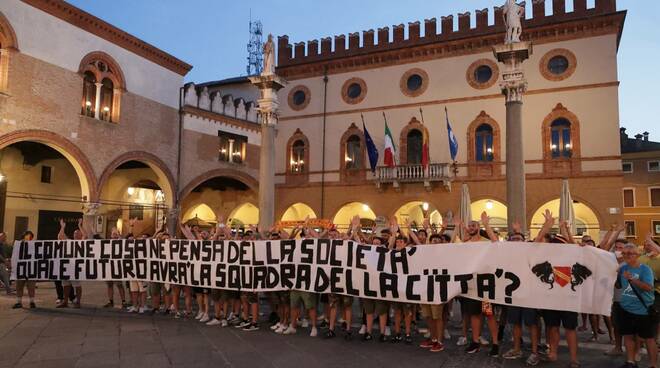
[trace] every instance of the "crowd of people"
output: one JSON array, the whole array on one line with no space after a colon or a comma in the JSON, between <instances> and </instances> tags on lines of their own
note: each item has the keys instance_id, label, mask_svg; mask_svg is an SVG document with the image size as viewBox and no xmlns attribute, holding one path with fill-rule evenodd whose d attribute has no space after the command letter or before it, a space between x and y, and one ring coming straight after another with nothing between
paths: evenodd
<instances>
[{"instance_id":1,"label":"crowd of people","mask_svg":"<svg viewBox=\"0 0 660 368\"><path fill-rule=\"evenodd\" d=\"M542 361L557 361L562 326L570 357L570 367L579 367L577 330L586 330L588 321L592 331L591 341L597 341L600 334L608 334L612 348L605 353L611 356L625 356L624 368L637 367L642 352L646 351L650 367L656 367L658 327L656 307L659 303L660 276L660 246L649 234L641 248L620 236L622 228L614 226L604 235L598 244L587 234L577 240L571 233L569 224L563 221L558 224L559 232L554 231L556 219L546 210L544 223L535 239L529 239L518 222L511 225L512 231L502 237L491 228L489 218L484 211L480 220L465 223L455 218L448 227L434 227L426 219L420 227L412 222L400 227L396 218L391 219L388 226L377 231L373 228L363 228L359 217L354 217L347 231L343 232L334 227L316 228L307 220L287 232L282 228L274 227L265 232L251 226L243 231L231 228L220 218L216 227L208 231L181 224L181 234L188 239L221 240L243 240L311 238L352 239L361 243L398 250L414 246L440 246L444 243L499 241L575 244L597 247L614 254L619 264L611 316L583 315L573 312L505 306L460 297L445 304L417 304L393 302L334 294L319 294L295 290L272 292L262 296L270 306L269 327L275 334L288 335L297 334L299 329L309 329L309 336L316 337L321 333L326 338L333 338L340 334L349 341L358 333L364 341L374 340L374 322L378 327L377 341L413 344L413 326L424 320L428 331L418 347L440 353L451 338L447 326L453 303L460 303L462 330L456 342L468 354L478 353L484 345L490 345L489 355L511 360L524 358L522 346L525 325L531 344L531 352L526 358L526 364L534 366ZM178 319L193 319L210 326L232 326L247 331L258 331L264 322L259 320L260 299L257 293L133 281L127 282L107 281L107 308L117 307L131 313L161 315L170 315ZM56 282L57 308L80 308L84 289L79 281ZM35 280L16 280L16 308L23 308L24 288L28 290L29 308L35 308ZM73 233L73 239L99 238L81 220ZM512 327L512 347L504 352L499 351L506 324ZM124 235L113 228L111 239L134 238L133 229L136 220L130 220L128 233ZM9 295L12 291L6 268L0 266L0 279ZM163 226L153 237L165 240L171 238ZM66 224L62 220L58 239L66 239ZM23 239L32 240L34 235L27 231ZM352 328L359 319L361 326L357 332ZM115 288L122 302L115 303ZM482 334L484 319L489 334ZM4 244L6 236L0 232L0 243ZM601 319L608 330L601 330ZM2 263L9 265L9 260L1 258ZM141 237L152 237L144 233Z\"/></svg>"}]
</instances>

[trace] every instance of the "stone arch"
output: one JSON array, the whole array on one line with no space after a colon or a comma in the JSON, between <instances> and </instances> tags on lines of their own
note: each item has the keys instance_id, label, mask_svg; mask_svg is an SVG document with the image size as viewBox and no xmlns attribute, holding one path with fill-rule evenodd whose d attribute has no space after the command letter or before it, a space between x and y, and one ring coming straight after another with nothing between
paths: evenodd
<instances>
[{"instance_id":1,"label":"stone arch","mask_svg":"<svg viewBox=\"0 0 660 368\"><path fill-rule=\"evenodd\" d=\"M53 132L42 130L19 130L0 136L0 149L17 142L30 141L40 143L48 146L54 149L63 155L73 167L79 178L81 189L81 194L84 201L92 201L98 198L97 186L97 182L93 167L83 152L74 144L65 138Z\"/></svg>"},{"instance_id":2,"label":"stone arch","mask_svg":"<svg viewBox=\"0 0 660 368\"><path fill-rule=\"evenodd\" d=\"M160 180L167 183L168 188L161 188L165 194L165 203L171 208L174 204L174 195L176 191L176 183L172 174L166 163L156 156L150 153L143 151L130 151L132 152L127 152L117 157L109 164L106 167L99 178L97 192L100 195L104 185L106 184L110 177L120 165L129 161L138 161L147 164L156 174Z\"/></svg>"},{"instance_id":3,"label":"stone arch","mask_svg":"<svg viewBox=\"0 0 660 368\"><path fill-rule=\"evenodd\" d=\"M407 124L400 132L399 153L399 162L402 166L408 164L407 149L408 144L407 143L408 134L413 130L417 130L421 132L423 137L428 141L429 137L428 130L424 124L416 119L416 117L412 117L412 118Z\"/></svg>"},{"instance_id":4,"label":"stone arch","mask_svg":"<svg viewBox=\"0 0 660 368\"><path fill-rule=\"evenodd\" d=\"M355 123L351 123L348 129L345 131L340 140L340 156L339 160L340 166L340 181L355 179L359 180L366 178L366 171L363 169L367 166L366 159L366 145L363 131L358 128ZM350 137L356 135L360 140L360 148L361 167L357 169L347 169L345 163L345 159L347 151L347 142Z\"/></svg>"},{"instance_id":5,"label":"stone arch","mask_svg":"<svg viewBox=\"0 0 660 368\"><path fill-rule=\"evenodd\" d=\"M485 111L481 111L479 115L470 123L467 129L468 168L468 174L471 176L496 176L502 173L497 170L502 161L501 154L501 130L497 121L490 116ZM478 162L476 157L476 130L483 124L487 124L492 128L493 140L493 161Z\"/></svg>"},{"instance_id":6,"label":"stone arch","mask_svg":"<svg viewBox=\"0 0 660 368\"><path fill-rule=\"evenodd\" d=\"M0 43L2 44L2 48L7 49L12 49L18 51L19 47L18 46L18 41L14 30L8 20L2 12L0 12Z\"/></svg>"},{"instance_id":7,"label":"stone arch","mask_svg":"<svg viewBox=\"0 0 660 368\"><path fill-rule=\"evenodd\" d=\"M600 229L603 228L605 223L602 214L597 210L595 206L581 197L573 195L574 205L576 219L581 219L589 221L589 217L593 217L597 223L585 223L587 226L587 233L595 239L599 238ZM559 216L559 204L560 198L557 196L548 196L537 201L535 206L528 209L528 216L529 228L534 237L541 225L540 214L547 208L552 210L554 218Z\"/></svg>"},{"instance_id":8,"label":"stone arch","mask_svg":"<svg viewBox=\"0 0 660 368\"><path fill-rule=\"evenodd\" d=\"M544 168L544 172L555 174L576 174L581 171L579 159L581 155L580 132L580 122L577 116L559 102L552 111L544 119L542 123L542 143ZM570 122L571 146L572 153L570 158L553 159L551 147L551 126L553 122L560 118L564 118Z\"/></svg>"},{"instance_id":9,"label":"stone arch","mask_svg":"<svg viewBox=\"0 0 660 368\"><path fill-rule=\"evenodd\" d=\"M288 140L286 148L286 161L285 165L286 169L286 177L287 183L295 183L297 184L307 182L310 162L310 146L309 141L305 134L298 128ZM302 141L304 145L304 153L303 158L304 162L302 171L293 173L291 165L293 144L298 141Z\"/></svg>"},{"instance_id":10,"label":"stone arch","mask_svg":"<svg viewBox=\"0 0 660 368\"><path fill-rule=\"evenodd\" d=\"M195 188L206 181L215 177L226 177L238 180L242 182L250 188L253 192L258 193L259 189L259 183L255 178L241 171L230 169L215 169L204 173L191 180L180 192L179 198L182 199L192 192Z\"/></svg>"},{"instance_id":11,"label":"stone arch","mask_svg":"<svg viewBox=\"0 0 660 368\"><path fill-rule=\"evenodd\" d=\"M114 73L100 73L97 71L93 71L99 83L103 78L107 77L111 79L117 88L121 88L122 90L126 90L126 81L122 70L118 63L108 54L102 51L93 51L84 56L81 60L78 72L81 76L88 68L90 63L99 60L107 64Z\"/></svg>"}]
</instances>

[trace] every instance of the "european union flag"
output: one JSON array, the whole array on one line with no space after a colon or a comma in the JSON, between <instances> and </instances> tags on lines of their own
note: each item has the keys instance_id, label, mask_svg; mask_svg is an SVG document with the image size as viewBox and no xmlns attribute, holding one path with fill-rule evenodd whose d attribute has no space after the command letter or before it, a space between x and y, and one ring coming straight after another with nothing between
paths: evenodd
<instances>
[{"instance_id":1,"label":"european union flag","mask_svg":"<svg viewBox=\"0 0 660 368\"><path fill-rule=\"evenodd\" d=\"M455 162L458 151L458 142L456 137L453 133L448 116L448 112L446 107L445 107L448 136L449 142L449 147L452 160L453 162L454 160Z\"/></svg>"}]
</instances>

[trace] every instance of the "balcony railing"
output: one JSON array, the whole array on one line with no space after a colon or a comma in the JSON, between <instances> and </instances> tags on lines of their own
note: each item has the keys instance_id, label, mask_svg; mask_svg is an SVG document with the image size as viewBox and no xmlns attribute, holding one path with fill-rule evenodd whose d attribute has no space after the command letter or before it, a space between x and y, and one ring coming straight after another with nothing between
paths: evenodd
<instances>
[{"instance_id":1,"label":"balcony railing","mask_svg":"<svg viewBox=\"0 0 660 368\"><path fill-rule=\"evenodd\" d=\"M392 167L388 167L382 166L377 168L374 179L378 185L392 183L394 187L398 187L400 183L424 183L425 187L430 187L432 182L441 182L448 188L451 180L451 165L447 163L433 163L426 167L422 165L403 165Z\"/></svg>"}]
</instances>

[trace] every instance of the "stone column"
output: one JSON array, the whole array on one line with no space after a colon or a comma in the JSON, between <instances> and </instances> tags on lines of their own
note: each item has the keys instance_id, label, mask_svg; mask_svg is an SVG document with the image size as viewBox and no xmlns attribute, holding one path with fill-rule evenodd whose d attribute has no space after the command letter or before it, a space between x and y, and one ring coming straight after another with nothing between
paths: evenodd
<instances>
[{"instance_id":1,"label":"stone column","mask_svg":"<svg viewBox=\"0 0 660 368\"><path fill-rule=\"evenodd\" d=\"M91 237L91 236L98 233L97 228L97 222L98 211L101 205L100 203L92 202L86 202L83 206L83 222L92 233L87 235ZM100 233L101 237L105 237L105 234L101 234Z\"/></svg>"},{"instance_id":2,"label":"stone column","mask_svg":"<svg viewBox=\"0 0 660 368\"><path fill-rule=\"evenodd\" d=\"M532 53L532 45L528 42L515 42L494 47L494 54L499 61L504 64L500 86L506 102L506 173L507 195L507 220L511 231L511 224L516 221L522 225L523 231L527 231L528 225L526 215L526 194L523 145L524 141L522 131L522 122L523 95L527 88L527 82L524 76L522 64Z\"/></svg>"},{"instance_id":3,"label":"stone column","mask_svg":"<svg viewBox=\"0 0 660 368\"><path fill-rule=\"evenodd\" d=\"M261 127L261 138L259 172L259 227L262 229L268 229L274 224L275 192L275 138L279 103L277 97L277 91L285 86L286 82L275 74L263 73L258 76L250 77L250 81L260 89L261 97L258 101L259 120Z\"/></svg>"},{"instance_id":4,"label":"stone column","mask_svg":"<svg viewBox=\"0 0 660 368\"><path fill-rule=\"evenodd\" d=\"M100 111L101 97L101 93L102 83L95 83L96 88L95 103L94 117L97 119L100 119Z\"/></svg>"}]
</instances>

